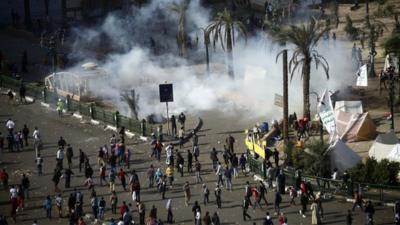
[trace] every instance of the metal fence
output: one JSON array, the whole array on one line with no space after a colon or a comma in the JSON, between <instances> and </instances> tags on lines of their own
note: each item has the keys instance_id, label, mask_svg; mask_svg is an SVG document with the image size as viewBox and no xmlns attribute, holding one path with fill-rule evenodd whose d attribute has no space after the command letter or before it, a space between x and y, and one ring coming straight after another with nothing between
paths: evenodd
<instances>
[{"instance_id":1,"label":"metal fence","mask_svg":"<svg viewBox=\"0 0 400 225\"><path fill-rule=\"evenodd\" d=\"M284 169L285 178L285 182L287 186L291 186L296 187L299 185L301 180L306 180L305 181L310 183L315 193L319 192L330 195L338 195L345 196L351 198L353 197L355 191L361 191L365 199L377 200L381 202L394 202L400 199L400 186L392 186L380 184L373 184L353 182L349 181L345 182L342 180L334 180L308 175L300 175L293 169ZM247 156L249 169L256 174L261 175L265 180L266 176L266 170L264 166L262 161L254 158L252 154L248 153Z\"/></svg>"},{"instance_id":2,"label":"metal fence","mask_svg":"<svg viewBox=\"0 0 400 225\"><path fill-rule=\"evenodd\" d=\"M154 132L155 128L153 125L149 124L144 120L140 121L120 115L118 111L113 111L105 109L101 107L96 106L92 103L85 103L71 99L72 98L66 98L66 110L72 112L78 112L82 115L91 119L96 120L115 126L119 128L123 126L130 131L139 133L145 136L150 133ZM26 95L32 97L37 100L40 100L44 102L52 105L56 105L58 100L61 97L56 93L48 90L44 87L36 86L33 84L28 83L24 83L26 90ZM0 87L11 89L18 93L21 86L21 80L17 80L7 76L0 75Z\"/></svg>"}]
</instances>

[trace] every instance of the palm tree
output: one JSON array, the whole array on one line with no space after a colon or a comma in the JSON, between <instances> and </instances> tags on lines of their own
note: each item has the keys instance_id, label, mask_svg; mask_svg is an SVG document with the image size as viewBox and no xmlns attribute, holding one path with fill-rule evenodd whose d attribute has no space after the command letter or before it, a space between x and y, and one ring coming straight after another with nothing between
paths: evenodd
<instances>
[{"instance_id":1,"label":"palm tree","mask_svg":"<svg viewBox=\"0 0 400 225\"><path fill-rule=\"evenodd\" d=\"M289 62L289 70L291 74L291 79L293 78L294 72L302 65L301 73L301 77L303 80L303 113L304 117L310 118L310 82L311 64L314 60L317 70L320 64L321 65L326 75L327 79L329 79L329 65L325 58L315 49L320 39L324 33L328 31L326 27L325 27L314 18L310 18L310 21L306 24L296 25L292 25L288 28L282 30L279 35L279 39L293 44L295 48Z\"/></svg>"},{"instance_id":2,"label":"palm tree","mask_svg":"<svg viewBox=\"0 0 400 225\"><path fill-rule=\"evenodd\" d=\"M187 46L186 36L187 36L185 28L186 18L186 12L188 8L189 1L187 0L182 0L180 4L178 4L174 2L171 7L171 10L177 13L178 13L179 17L178 26L177 40L179 47L179 55L184 57L186 56Z\"/></svg>"},{"instance_id":3,"label":"palm tree","mask_svg":"<svg viewBox=\"0 0 400 225\"><path fill-rule=\"evenodd\" d=\"M210 40L210 36L208 30L203 28L201 28L199 29L203 32L204 46L205 44L206 56L206 63L207 75L210 75L210 71L209 58L209 50ZM197 39L198 41L198 38Z\"/></svg>"},{"instance_id":4,"label":"palm tree","mask_svg":"<svg viewBox=\"0 0 400 225\"><path fill-rule=\"evenodd\" d=\"M210 23L206 29L208 33L212 36L214 43L220 40L221 46L224 51L226 50L228 59L228 74L232 79L234 78L233 59L233 54L232 52L235 41L235 28L240 33L246 37L247 32L245 26L239 21L234 20L231 15L229 11L225 8L223 12L219 12L214 19L214 21Z\"/></svg>"}]
</instances>

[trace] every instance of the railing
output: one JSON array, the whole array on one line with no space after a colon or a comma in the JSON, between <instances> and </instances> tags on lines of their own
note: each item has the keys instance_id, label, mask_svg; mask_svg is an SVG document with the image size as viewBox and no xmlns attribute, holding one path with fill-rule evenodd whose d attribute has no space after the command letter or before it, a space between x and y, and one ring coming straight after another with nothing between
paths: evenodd
<instances>
[{"instance_id":1,"label":"railing","mask_svg":"<svg viewBox=\"0 0 400 225\"><path fill-rule=\"evenodd\" d=\"M294 169L284 169L285 178L286 186L292 186L298 188L301 180L305 180L305 181L310 183L315 193L319 192L330 195L339 195L348 197L353 198L355 191L361 191L364 198L368 199L377 200L383 202L394 202L400 199L400 186L393 186L378 184L373 184L353 182L349 179L349 181L345 182L342 180L333 180L320 177L313 176L307 175L298 175ZM253 172L260 175L264 178L266 178L265 170L263 166L263 162L259 159L255 159L251 153L248 153L247 156L249 169Z\"/></svg>"},{"instance_id":2,"label":"railing","mask_svg":"<svg viewBox=\"0 0 400 225\"><path fill-rule=\"evenodd\" d=\"M130 131L139 133L145 136L153 132L155 128L144 120L140 121L121 115L116 111L107 110L101 107L96 106L92 103L86 103L75 100L71 98L66 99L67 104L65 105L66 110L73 112L78 112L82 115L91 119L96 120L115 126L119 128L123 126ZM60 97L57 93L50 91L43 87L36 86L28 83L24 83L26 90L26 95L41 100L46 103L53 105L55 105ZM4 75L0 75L0 87L11 89L18 93L21 85L21 81L12 78Z\"/></svg>"}]
</instances>

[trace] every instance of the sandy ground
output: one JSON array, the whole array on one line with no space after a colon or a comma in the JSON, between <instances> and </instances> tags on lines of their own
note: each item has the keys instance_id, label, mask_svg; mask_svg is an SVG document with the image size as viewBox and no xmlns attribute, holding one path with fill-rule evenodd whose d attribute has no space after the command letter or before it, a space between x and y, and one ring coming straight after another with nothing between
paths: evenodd
<instances>
[{"instance_id":1,"label":"sandy ground","mask_svg":"<svg viewBox=\"0 0 400 225\"><path fill-rule=\"evenodd\" d=\"M18 224L31 224L33 219L39 219L39 224L67 224L66 219L55 218L51 220L45 219L45 211L41 208L45 195L54 195L51 179L55 162L56 146L57 139L61 134L73 147L76 155L78 148L81 148L90 155L91 163L95 171L95 181L98 181L98 167L96 163L96 153L97 147L107 142L112 133L100 127L82 123L75 119L67 116L59 119L54 111L40 107L38 103L30 105L18 106L11 106L7 104L5 98L0 97L0 116L1 122L0 130L5 133L4 121L10 117L16 121L17 129L26 123L29 127L38 126L44 138L44 176L39 177L34 174L30 176L32 184L31 197L26 203L24 211L18 213ZM214 146L220 149L227 133L232 133L237 141L235 152L244 152L241 142L242 135L241 130L248 125L235 117L230 117L217 112L203 112L204 125L199 135L201 153L200 160L203 165L203 180L211 190L215 187L216 177L212 172L209 157L210 147ZM164 156L161 163L148 158L149 148L148 143L140 143L133 139L128 141L128 146L133 149L132 168L138 171L143 188L142 197L148 209L154 204L158 209L160 219L166 219L165 203L155 189L146 188L145 172L150 163L158 167L164 167ZM223 209L216 209L214 195L210 195L211 204L202 207L202 211L218 212L224 224L252 224L248 222L243 222L241 216L241 197L244 191L244 184L247 180L254 184L251 178L241 175L233 181L234 187L232 193L223 189ZM182 190L182 184L186 181L191 182L192 198L191 203L196 200L201 201L201 184L195 184L194 176L185 173L184 177L177 176L173 188L167 191L166 198L172 198L176 224L192 224L191 207L185 207ZM20 177L15 174L15 170L30 171L35 172L34 155L31 146L17 153L2 152L0 168L6 168L10 175L10 184L19 183ZM325 217L324 224L344 224L345 214L351 204L338 201L324 202ZM304 219L298 215L299 206L288 206L288 196L283 196L282 211L288 216L289 224L310 224L310 216ZM84 195L85 211L90 212L89 193L83 185L83 174L78 172L76 160L72 166L75 174L72 179L72 186L82 191ZM377 207L376 224L391 224L392 218L391 208ZM266 211L273 212L273 208L271 205L266 208L248 211L253 218L252 222L261 223ZM8 192L0 191L0 213L9 214ZM120 202L125 201L132 202L128 193L123 191L118 181L117 190ZM97 193L105 197L109 207L108 194L108 188L104 186L96 186ZM354 216L356 224L362 224L365 215L357 209ZM64 189L64 181L60 181L64 198L72 192L74 188ZM194 127L196 117L190 117L188 127ZM112 214L107 207L106 218L118 217ZM267 199L273 201L273 193L269 192ZM186 144L184 149L180 150L185 153L190 144ZM134 219L139 218L135 210Z\"/></svg>"}]
</instances>

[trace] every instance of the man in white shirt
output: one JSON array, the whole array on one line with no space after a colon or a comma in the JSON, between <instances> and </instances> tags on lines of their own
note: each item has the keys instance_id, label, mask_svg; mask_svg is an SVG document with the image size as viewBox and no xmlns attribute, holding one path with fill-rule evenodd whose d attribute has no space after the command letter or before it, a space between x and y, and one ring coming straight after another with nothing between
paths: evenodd
<instances>
[{"instance_id":1,"label":"man in white shirt","mask_svg":"<svg viewBox=\"0 0 400 225\"><path fill-rule=\"evenodd\" d=\"M17 198L17 189L12 185L9 192L10 192L10 199Z\"/></svg>"},{"instance_id":2,"label":"man in white shirt","mask_svg":"<svg viewBox=\"0 0 400 225\"><path fill-rule=\"evenodd\" d=\"M9 118L6 123L6 126L9 132L12 133L15 126L15 123Z\"/></svg>"},{"instance_id":3,"label":"man in white shirt","mask_svg":"<svg viewBox=\"0 0 400 225\"><path fill-rule=\"evenodd\" d=\"M56 158L58 166L61 168L63 168L64 151L62 148L61 148L59 148L59 150L57 152Z\"/></svg>"},{"instance_id":4,"label":"man in white shirt","mask_svg":"<svg viewBox=\"0 0 400 225\"><path fill-rule=\"evenodd\" d=\"M224 185L223 177L224 171L224 169L220 162L218 162L218 164L216 174L218 177L218 182L217 180L218 185L222 184L223 187Z\"/></svg>"},{"instance_id":5,"label":"man in white shirt","mask_svg":"<svg viewBox=\"0 0 400 225\"><path fill-rule=\"evenodd\" d=\"M32 135L32 136L34 139L34 148L36 152L36 156L38 156L40 153L40 147L41 141L40 137L41 139L40 133L37 127L35 127L34 131Z\"/></svg>"}]
</instances>

